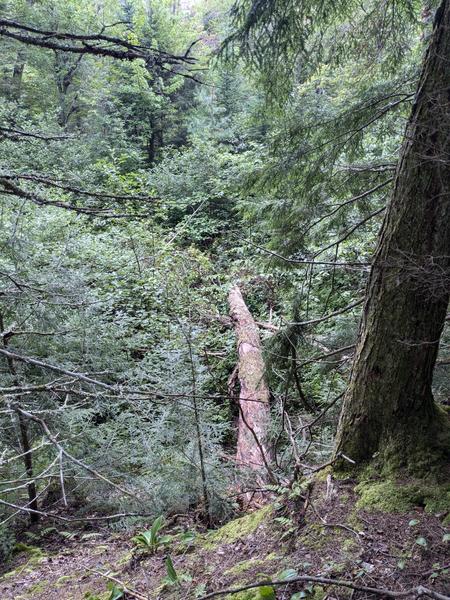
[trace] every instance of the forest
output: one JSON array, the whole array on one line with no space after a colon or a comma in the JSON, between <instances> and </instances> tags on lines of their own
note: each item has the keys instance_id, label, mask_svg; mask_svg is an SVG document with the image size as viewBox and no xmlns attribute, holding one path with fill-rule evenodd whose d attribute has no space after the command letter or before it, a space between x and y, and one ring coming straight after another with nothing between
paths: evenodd
<instances>
[{"instance_id":1,"label":"forest","mask_svg":"<svg viewBox=\"0 0 450 600\"><path fill-rule=\"evenodd\" d=\"M315 600L450 599L450 0L0 0L0 600Z\"/></svg>"}]
</instances>

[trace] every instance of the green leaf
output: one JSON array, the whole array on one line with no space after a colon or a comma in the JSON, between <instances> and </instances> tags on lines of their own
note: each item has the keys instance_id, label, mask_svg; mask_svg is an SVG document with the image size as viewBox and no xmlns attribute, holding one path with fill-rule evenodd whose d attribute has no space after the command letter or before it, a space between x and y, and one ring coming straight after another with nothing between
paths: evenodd
<instances>
[{"instance_id":1,"label":"green leaf","mask_svg":"<svg viewBox=\"0 0 450 600\"><path fill-rule=\"evenodd\" d=\"M415 541L415 543L425 548L426 548L428 544L427 545L427 540L423 537L418 537Z\"/></svg>"},{"instance_id":2,"label":"green leaf","mask_svg":"<svg viewBox=\"0 0 450 600\"><path fill-rule=\"evenodd\" d=\"M163 527L164 521L164 517L161 515L155 519L151 527L151 530L150 530L154 535L158 533L161 528Z\"/></svg>"},{"instance_id":3,"label":"green leaf","mask_svg":"<svg viewBox=\"0 0 450 600\"><path fill-rule=\"evenodd\" d=\"M445 542L449 542L450 540L450 533L445 533L443 536L442 541Z\"/></svg>"},{"instance_id":4,"label":"green leaf","mask_svg":"<svg viewBox=\"0 0 450 600\"><path fill-rule=\"evenodd\" d=\"M163 535L165 536L160 536L158 539L158 543L161 544L166 544L173 540L173 536L171 535Z\"/></svg>"},{"instance_id":5,"label":"green leaf","mask_svg":"<svg viewBox=\"0 0 450 600\"><path fill-rule=\"evenodd\" d=\"M197 598L201 597L206 594L206 585L205 583L201 583L197 585L194 591L195 597Z\"/></svg>"},{"instance_id":6,"label":"green leaf","mask_svg":"<svg viewBox=\"0 0 450 600\"><path fill-rule=\"evenodd\" d=\"M118 600L124 597L124 591L120 588L119 588L115 585L111 588L111 593L107 600Z\"/></svg>"},{"instance_id":7,"label":"green leaf","mask_svg":"<svg viewBox=\"0 0 450 600\"><path fill-rule=\"evenodd\" d=\"M77 533L65 531L60 531L59 534L63 537L67 539L72 539L76 534Z\"/></svg>"},{"instance_id":8,"label":"green leaf","mask_svg":"<svg viewBox=\"0 0 450 600\"><path fill-rule=\"evenodd\" d=\"M196 536L195 532L189 531L185 531L180 537L180 541L183 542L187 543L191 542L195 540Z\"/></svg>"},{"instance_id":9,"label":"green leaf","mask_svg":"<svg viewBox=\"0 0 450 600\"><path fill-rule=\"evenodd\" d=\"M151 531L145 531L140 533L136 536L132 538L132 541L137 545L147 547L151 547L154 545L153 540L153 536Z\"/></svg>"},{"instance_id":10,"label":"green leaf","mask_svg":"<svg viewBox=\"0 0 450 600\"><path fill-rule=\"evenodd\" d=\"M165 564L167 572L167 576L169 580L173 583L179 582L178 581L178 576L170 556L167 556L165 560Z\"/></svg>"},{"instance_id":11,"label":"green leaf","mask_svg":"<svg viewBox=\"0 0 450 600\"><path fill-rule=\"evenodd\" d=\"M295 569L289 568L281 572L277 577L280 580L285 580L287 581L297 577L298 573Z\"/></svg>"},{"instance_id":12,"label":"green leaf","mask_svg":"<svg viewBox=\"0 0 450 600\"><path fill-rule=\"evenodd\" d=\"M415 519L413 519L409 521L408 525L411 527L417 525L419 522L419 520Z\"/></svg>"},{"instance_id":13,"label":"green leaf","mask_svg":"<svg viewBox=\"0 0 450 600\"><path fill-rule=\"evenodd\" d=\"M406 562L404 559L400 559L397 563L397 567L401 570L403 570L405 568Z\"/></svg>"}]
</instances>

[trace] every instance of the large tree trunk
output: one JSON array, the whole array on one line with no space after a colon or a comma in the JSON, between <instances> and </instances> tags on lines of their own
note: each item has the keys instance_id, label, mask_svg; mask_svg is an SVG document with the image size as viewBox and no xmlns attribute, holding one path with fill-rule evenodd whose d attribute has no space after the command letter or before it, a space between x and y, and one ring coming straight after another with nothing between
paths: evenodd
<instances>
[{"instance_id":1,"label":"large tree trunk","mask_svg":"<svg viewBox=\"0 0 450 600\"><path fill-rule=\"evenodd\" d=\"M342 452L359 463L368 462L375 454L381 459L384 469L406 466L414 473L441 463L449 452L448 420L434 402L431 388L433 372L449 300L450 232L450 0L443 0L437 13L430 45L424 61L421 77L398 166L392 196L380 235L369 280L352 375L345 398L338 431L336 453Z\"/></svg>"},{"instance_id":2,"label":"large tree trunk","mask_svg":"<svg viewBox=\"0 0 450 600\"><path fill-rule=\"evenodd\" d=\"M237 450L237 459L238 465L247 467L257 472L260 482L271 478L270 457L271 453L267 444L267 432L270 418L269 403L270 394L265 379L265 369L258 327L248 309L241 294L239 287L235 286L229 292L230 315L236 329L238 356L238 375L240 387L239 404L239 416Z\"/></svg>"}]
</instances>

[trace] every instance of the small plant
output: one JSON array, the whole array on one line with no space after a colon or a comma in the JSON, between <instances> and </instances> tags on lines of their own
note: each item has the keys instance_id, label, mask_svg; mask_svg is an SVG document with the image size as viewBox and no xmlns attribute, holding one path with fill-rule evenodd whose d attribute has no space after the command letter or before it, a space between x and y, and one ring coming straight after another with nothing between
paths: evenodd
<instances>
[{"instance_id":1,"label":"small plant","mask_svg":"<svg viewBox=\"0 0 450 600\"><path fill-rule=\"evenodd\" d=\"M107 600L119 600L125 597L124 591L119 587L112 583L109 583L107 587L111 594L107 598ZM84 596L85 600L100 600L105 596L100 597L99 595L91 593L92 592L87 592Z\"/></svg>"},{"instance_id":2,"label":"small plant","mask_svg":"<svg viewBox=\"0 0 450 600\"><path fill-rule=\"evenodd\" d=\"M141 532L133 538L133 542L135 543L136 547L142 550L148 551L153 554L157 551L160 546L169 542L172 540L173 536L169 535L160 535L160 532L164 525L164 518L160 515L153 523L150 530Z\"/></svg>"},{"instance_id":3,"label":"small plant","mask_svg":"<svg viewBox=\"0 0 450 600\"><path fill-rule=\"evenodd\" d=\"M119 586L118 588L115 584L111 584L110 583L109 588L111 591L111 593L107 600L119 600L125 597L124 589L123 591Z\"/></svg>"},{"instance_id":4,"label":"small plant","mask_svg":"<svg viewBox=\"0 0 450 600\"><path fill-rule=\"evenodd\" d=\"M173 564L171 557L167 556L165 560L165 564L167 572L167 576L163 580L166 585L179 585L183 582L188 582L192 581L192 577L189 575L184 573L178 574Z\"/></svg>"}]
</instances>

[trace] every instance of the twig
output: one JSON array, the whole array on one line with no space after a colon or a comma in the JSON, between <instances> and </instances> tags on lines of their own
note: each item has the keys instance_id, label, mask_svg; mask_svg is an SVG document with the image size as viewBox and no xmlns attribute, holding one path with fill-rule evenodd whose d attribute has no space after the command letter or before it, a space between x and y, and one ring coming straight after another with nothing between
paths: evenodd
<instances>
[{"instance_id":1,"label":"twig","mask_svg":"<svg viewBox=\"0 0 450 600\"><path fill-rule=\"evenodd\" d=\"M31 182L40 183L45 186L57 188L74 194L88 196L103 199L134 201L151 201L160 199L159 197L144 195L126 195L114 194L102 191L94 190L88 190L77 187L75 185L71 184L62 183L45 176L27 173L0 173L0 178L8 180L9 179L16 180L14 179L33 181Z\"/></svg>"},{"instance_id":2,"label":"twig","mask_svg":"<svg viewBox=\"0 0 450 600\"><path fill-rule=\"evenodd\" d=\"M355 196L338 205L338 206L331 211L322 216L310 225L308 227L302 234L303 235L319 224L319 223L333 215L344 207L351 203L355 202L368 196L376 192L376 191L392 182L394 178L392 177L370 189Z\"/></svg>"},{"instance_id":3,"label":"twig","mask_svg":"<svg viewBox=\"0 0 450 600\"><path fill-rule=\"evenodd\" d=\"M154 513L146 513L142 514L138 513L118 513L111 515L107 515L96 517L66 517L53 513L31 509L26 506L21 506L0 499L0 504L16 510L20 512L25 512L31 514L37 514L46 517L69 523L82 522L90 522L105 521L122 518L133 517L145 518L154 516Z\"/></svg>"},{"instance_id":4,"label":"twig","mask_svg":"<svg viewBox=\"0 0 450 600\"><path fill-rule=\"evenodd\" d=\"M131 588L127 586L120 580L110 575L100 572L102 571L97 571L88 567L86 567L87 570L95 574L105 578L118 584L122 588L123 592L132 596L140 600L149 600L149 597L142 594Z\"/></svg>"},{"instance_id":5,"label":"twig","mask_svg":"<svg viewBox=\"0 0 450 600\"><path fill-rule=\"evenodd\" d=\"M305 326L319 323L344 313L348 311L357 306L361 305L364 301L364 298L350 304L343 308L328 314L322 317L315 319L299 322L292 322L288 324L290 325Z\"/></svg>"},{"instance_id":6,"label":"twig","mask_svg":"<svg viewBox=\"0 0 450 600\"><path fill-rule=\"evenodd\" d=\"M342 393L335 397L325 408L313 421L301 427L301 431L306 429L310 430L328 411L331 408L343 397L345 392L342 392Z\"/></svg>"},{"instance_id":7,"label":"twig","mask_svg":"<svg viewBox=\"0 0 450 600\"><path fill-rule=\"evenodd\" d=\"M284 586L291 585L295 583L317 583L325 585L332 585L340 587L345 587L353 590L360 591L390 598L404 598L410 596L417 598L427 596L436 600L450 600L450 597L430 589L420 586L403 591L396 591L380 588L376 588L358 585L348 580L342 580L323 577L305 575L292 578L288 580L283 580L267 581L255 584L251 584L237 588L230 588L212 592L201 597L200 600L204 600L228 594L236 594L240 592L266 586Z\"/></svg>"},{"instance_id":8,"label":"twig","mask_svg":"<svg viewBox=\"0 0 450 600\"><path fill-rule=\"evenodd\" d=\"M68 507L67 499L66 497L65 486L63 468L63 453L60 449L58 459L59 457L59 474L62 497L63 503L65 507Z\"/></svg>"},{"instance_id":9,"label":"twig","mask_svg":"<svg viewBox=\"0 0 450 600\"><path fill-rule=\"evenodd\" d=\"M334 268L337 267L370 267L372 263L366 262L361 262L357 261L349 262L323 261L318 261L318 260L303 258L305 259L299 259L287 257L254 243L247 239L246 243L268 254L284 261L291 264L308 265L330 266Z\"/></svg>"},{"instance_id":10,"label":"twig","mask_svg":"<svg viewBox=\"0 0 450 600\"><path fill-rule=\"evenodd\" d=\"M271 482L275 484L278 483L278 480L270 466L263 448L261 443L255 431L251 426L246 419L241 406L239 402L238 404L239 412L243 422L246 427L250 432L255 441L258 448L265 467L268 474Z\"/></svg>"},{"instance_id":11,"label":"twig","mask_svg":"<svg viewBox=\"0 0 450 600\"><path fill-rule=\"evenodd\" d=\"M313 256L314 259L321 254L327 250L338 244L340 244L348 238L351 234L368 221L381 213L386 210L386 206L383 207L373 212L346 231L339 239L332 242L326 246L317 251Z\"/></svg>"},{"instance_id":12,"label":"twig","mask_svg":"<svg viewBox=\"0 0 450 600\"><path fill-rule=\"evenodd\" d=\"M328 523L319 513L315 507L313 503L310 504L314 512L321 522L319 525L325 527L339 528L348 531L357 537L359 543L362 544L361 539L359 533L350 527L344 524L334 522Z\"/></svg>"}]
</instances>

